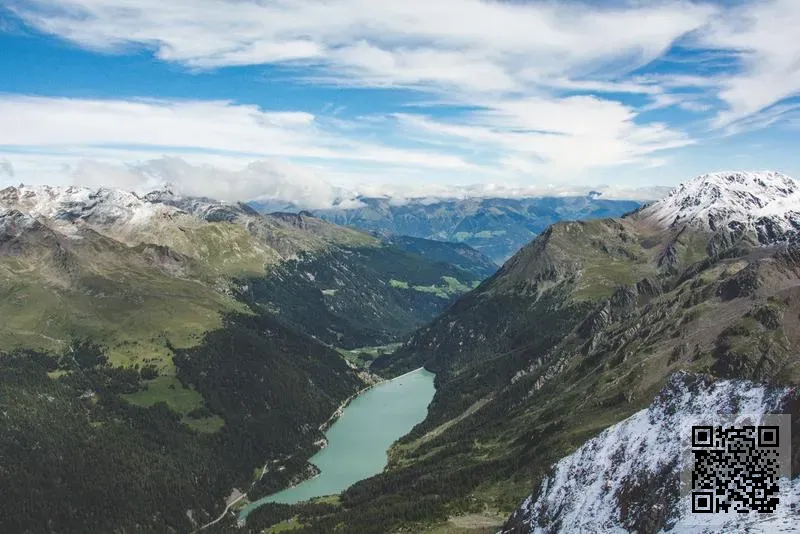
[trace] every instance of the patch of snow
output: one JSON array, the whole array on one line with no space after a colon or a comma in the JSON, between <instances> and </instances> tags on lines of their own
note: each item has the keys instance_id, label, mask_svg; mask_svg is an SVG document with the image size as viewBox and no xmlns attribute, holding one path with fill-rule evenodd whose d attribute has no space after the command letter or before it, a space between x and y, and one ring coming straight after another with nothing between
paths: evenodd
<instances>
[{"instance_id":1,"label":"patch of snow","mask_svg":"<svg viewBox=\"0 0 800 534\"><path fill-rule=\"evenodd\" d=\"M723 415L776 413L794 390L782 388L768 388L748 382L732 380L712 380L685 373L676 373L650 407L607 429L556 464L551 475L543 481L538 491L527 498L511 517L507 533L523 531L533 533L575 532L612 533L627 531L621 508L620 497L637 481L666 479L678 486L684 445L680 430L694 424L712 424ZM718 524L707 527L706 532L730 532L761 528L766 532L780 532L783 527L800 524L800 511L782 506L766 519L758 514L731 514ZM654 502L651 494L647 503L628 503L629 510L638 506L652 510L656 505L664 507L667 531L697 532L696 520L685 513L685 502L671 502L667 496ZM796 479L792 485L795 498L800 490L800 479Z\"/></svg>"}]
</instances>

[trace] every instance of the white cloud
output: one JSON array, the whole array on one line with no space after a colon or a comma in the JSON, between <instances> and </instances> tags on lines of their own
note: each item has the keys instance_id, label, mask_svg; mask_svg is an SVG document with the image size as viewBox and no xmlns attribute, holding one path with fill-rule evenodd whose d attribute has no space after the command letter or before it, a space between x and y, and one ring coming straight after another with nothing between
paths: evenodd
<instances>
[{"instance_id":1,"label":"white cloud","mask_svg":"<svg viewBox=\"0 0 800 534\"><path fill-rule=\"evenodd\" d=\"M713 109L712 105L704 100L704 96L690 93L663 93L661 94L653 95L651 99L651 103L641 108L640 111L648 111L672 107L676 107L686 111L697 113L702 113L707 112Z\"/></svg>"},{"instance_id":2,"label":"white cloud","mask_svg":"<svg viewBox=\"0 0 800 534\"><path fill-rule=\"evenodd\" d=\"M704 26L719 9L686 0L606 7L574 2L508 2L473 0L428 0L424 2L355 0L234 1L230 0L136 0L15 0L11 7L27 24L87 47L113 51L132 44L150 47L160 59L199 68L252 64L281 63L299 67L296 75L318 82L375 87L408 87L433 92L457 102L480 106L487 95L508 97L515 95L546 97L553 89L606 93L659 94L662 88L617 79L663 55L677 39Z\"/></svg>"},{"instance_id":3,"label":"white cloud","mask_svg":"<svg viewBox=\"0 0 800 534\"><path fill-rule=\"evenodd\" d=\"M725 135L735 135L742 132L751 131L767 128L775 124L780 123L789 122L793 119L800 117L800 102L795 103L778 104L767 108L755 114L744 117L730 124L725 130Z\"/></svg>"},{"instance_id":4,"label":"white cloud","mask_svg":"<svg viewBox=\"0 0 800 534\"><path fill-rule=\"evenodd\" d=\"M279 160L256 160L243 165L236 160L213 158L202 164L192 164L180 157L168 157L146 160L131 164L117 163L114 157L105 160L74 157L68 160L52 156L20 156L15 159L27 184L76 185L94 188L105 187L117 188L142 194L167 186L177 193L190 196L203 196L230 201L258 200L292 203L302 209L317 209L335 206L342 208L361 207L360 197L390 197L393 202L402 204L412 199L473 198L513 198L539 196L585 195L594 190L603 192L604 198L652 200L663 195L666 188L607 185L548 183L530 184L523 181L457 182L446 184L421 180L410 170L410 179L397 178L393 181L375 182L365 173L360 180L343 185L336 174ZM18 184L11 179L0 177L0 187ZM359 179L350 173L348 179Z\"/></svg>"},{"instance_id":5,"label":"white cloud","mask_svg":"<svg viewBox=\"0 0 800 534\"><path fill-rule=\"evenodd\" d=\"M113 187L143 193L169 185L176 193L191 196L202 196L231 201L255 199L292 202L301 208L314 209L332 207L349 208L362 206L358 196L377 197L387 196L399 203L418 198L462 198L485 197L514 198L518 197L584 195L593 190L600 190L607 198L654 199L663 192L657 188L628 188L603 185L597 186L580 185L568 186L556 184L528 185L509 183L490 183L449 185L426 183L410 183L356 184L346 187L336 185L306 169L284 162L269 160L255 161L243 167L229 169L211 165L193 165L180 158L162 158L133 165L117 165L91 160L80 160L69 170L68 183L90 187Z\"/></svg>"},{"instance_id":6,"label":"white cloud","mask_svg":"<svg viewBox=\"0 0 800 534\"><path fill-rule=\"evenodd\" d=\"M153 47L160 58L200 66L259 64L302 59L330 66L336 75L348 68L376 77L395 76L402 80L423 82L428 78L456 80L453 70L482 71L489 64L510 71L525 65L540 65L540 71L552 75L594 70L599 62L638 65L659 56L679 36L705 23L713 9L683 1L631 7L600 8L578 3L507 3L472 0L429 0L425 2L353 0L303 0L262 2L214 0L140 0L134 3L117 0L17 0L11 8L31 25L86 46L108 50L129 44L145 44ZM434 60L440 73L425 69ZM463 58L473 58L464 65Z\"/></svg>"},{"instance_id":7,"label":"white cloud","mask_svg":"<svg viewBox=\"0 0 800 534\"><path fill-rule=\"evenodd\" d=\"M433 184L410 186L396 184L391 187L376 187L364 184L356 188L357 193L366 197L388 197L393 204L397 205L406 203L410 201L430 203L445 199L488 198L524 198L550 196L554 197L575 196L584 196L593 191L600 192L605 199L619 199L645 201L651 201L661 198L669 191L669 187L654 186L648 187L624 187L605 185L579 185L557 184L530 185L510 183L482 183L452 186Z\"/></svg>"},{"instance_id":8,"label":"white cloud","mask_svg":"<svg viewBox=\"0 0 800 534\"><path fill-rule=\"evenodd\" d=\"M134 153L148 150L162 153L179 150L197 153L212 151L238 153L251 157L272 156L367 162L438 169L468 169L470 165L457 156L424 151L401 149L342 136L317 123L313 115L302 112L270 112L251 105L237 105L225 101L101 100L34 97L8 95L0 97L0 115L3 119L3 126L0 130L0 144L18 149L67 152L81 149L86 156L93 156L99 147L113 148L119 153L129 150Z\"/></svg>"},{"instance_id":9,"label":"white cloud","mask_svg":"<svg viewBox=\"0 0 800 534\"><path fill-rule=\"evenodd\" d=\"M727 12L726 16L713 21L698 37L700 44L714 48L735 51L741 63L741 68L739 72L722 80L723 89L718 96L728 104L728 110L718 115L715 125L722 127L757 113L786 98L800 93L800 55L797 44L797 30L800 25L800 3L796 0L765 0L740 5Z\"/></svg>"},{"instance_id":10,"label":"white cloud","mask_svg":"<svg viewBox=\"0 0 800 534\"><path fill-rule=\"evenodd\" d=\"M162 155L183 155L194 162L206 162L213 157L230 159L222 167L238 166L253 159L278 158L312 169L318 174L370 172L375 179L390 182L411 172L418 181L513 178L529 173L528 179L572 179L599 167L647 160L653 152L690 144L689 138L660 124L635 124L636 111L618 102L591 97L485 99L484 108L446 122L415 114L349 119L318 117L305 112L267 111L251 105L238 105L224 101L98 100L35 97L0 95L0 113L6 127L0 129L0 145L12 154L61 156L65 165L73 165L80 158L133 163ZM372 135L376 128L403 146L377 142ZM521 165L502 165L507 161L529 161ZM341 182L355 183L356 175Z\"/></svg>"},{"instance_id":11,"label":"white cloud","mask_svg":"<svg viewBox=\"0 0 800 534\"><path fill-rule=\"evenodd\" d=\"M164 158L131 165L121 166L89 160L80 160L71 173L71 180L74 184L90 187L113 187L143 193L169 185L177 193L189 196L206 196L221 200L234 201L258 198L288 200L309 208L327 207L344 194L342 189L333 186L307 169L285 162L270 160L256 161L242 168L228 169L210 165L193 165L180 158Z\"/></svg>"},{"instance_id":12,"label":"white cloud","mask_svg":"<svg viewBox=\"0 0 800 534\"><path fill-rule=\"evenodd\" d=\"M10 161L4 158L0 158L0 176L5 175L9 177L13 178L15 174L14 168Z\"/></svg>"},{"instance_id":13,"label":"white cloud","mask_svg":"<svg viewBox=\"0 0 800 534\"><path fill-rule=\"evenodd\" d=\"M117 52L145 47L161 60L199 69L247 65L280 64L304 82L370 87L405 88L426 93L427 112L344 118L296 111L273 111L234 102L61 99L0 95L0 115L6 128L0 128L0 143L18 154L34 151L60 155L64 160L85 157L113 163L107 156L113 150L128 165L163 154L183 154L195 164L207 161L210 153L237 160L225 169L264 157L349 184L366 175L386 183L409 176L418 181L495 180L589 180L597 170L628 163L645 168L667 164L671 151L699 142L676 125L648 121L645 113L675 107L713 120L713 126L733 133L776 123L775 113L788 108L780 103L800 89L800 66L794 34L800 23L800 1L762 0L730 4L683 0L602 3L533 1L429 0L10 0L7 6L31 27L92 49ZM666 56L681 69L643 75L630 73ZM438 115L436 107L463 106L473 111ZM668 54L676 44L693 53L686 56Z\"/></svg>"},{"instance_id":14,"label":"white cloud","mask_svg":"<svg viewBox=\"0 0 800 534\"><path fill-rule=\"evenodd\" d=\"M295 114L263 112L255 106L235 106L228 102L202 101L151 101L98 100L13 96L0 96L0 114L3 118L4 127L0 129L0 144L9 146L110 145L137 145L191 147L202 149L250 151L260 148L278 146L277 150L287 149L305 133L300 129L313 121L313 117L303 113Z\"/></svg>"},{"instance_id":15,"label":"white cloud","mask_svg":"<svg viewBox=\"0 0 800 534\"><path fill-rule=\"evenodd\" d=\"M398 114L397 118L408 127L437 136L451 139L454 144L472 143L476 149L495 149L504 156L500 159L500 164L510 171L544 177L549 173L564 178L580 176L588 169L625 163L646 162L652 153L665 149L682 147L693 142L688 136L658 123L640 125L635 122L636 113L633 109L615 101L604 100L589 96L575 96L557 100L536 98L496 101L484 110L474 112L456 122L448 122L418 115Z\"/></svg>"}]
</instances>

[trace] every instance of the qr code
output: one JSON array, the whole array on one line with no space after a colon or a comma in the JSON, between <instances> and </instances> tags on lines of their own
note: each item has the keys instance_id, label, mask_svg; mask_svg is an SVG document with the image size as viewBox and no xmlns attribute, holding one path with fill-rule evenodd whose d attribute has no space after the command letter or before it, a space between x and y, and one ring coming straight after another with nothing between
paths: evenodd
<instances>
[{"instance_id":1,"label":"qr code","mask_svg":"<svg viewBox=\"0 0 800 534\"><path fill-rule=\"evenodd\" d=\"M774 513L780 503L781 449L781 426L761 425L732 426L692 426L691 441L692 468L691 475L691 491L692 513Z\"/></svg>"}]
</instances>

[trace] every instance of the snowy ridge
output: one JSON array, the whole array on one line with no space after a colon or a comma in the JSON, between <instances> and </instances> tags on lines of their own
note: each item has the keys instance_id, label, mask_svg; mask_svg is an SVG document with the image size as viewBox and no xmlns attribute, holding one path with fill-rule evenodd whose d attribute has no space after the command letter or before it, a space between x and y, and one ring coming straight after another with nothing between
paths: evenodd
<instances>
[{"instance_id":1,"label":"snowy ridge","mask_svg":"<svg viewBox=\"0 0 800 534\"><path fill-rule=\"evenodd\" d=\"M705 421L719 421L719 414L751 414L780 413L789 397L798 394L796 390L759 386L745 381L711 379L685 373L676 373L650 407L609 428L557 463L536 493L527 498L506 524L504 533L528 532L532 533L577 532L607 533L637 530L641 532L699 532L682 511L687 509L678 498L681 447L680 428ZM720 523L707 526L703 532L731 532L749 530L753 532L793 532L800 519L800 511L785 507L766 519L756 514L715 515ZM794 479L792 487L795 499L800 493L800 479Z\"/></svg>"},{"instance_id":2,"label":"snowy ridge","mask_svg":"<svg viewBox=\"0 0 800 534\"><path fill-rule=\"evenodd\" d=\"M36 219L44 219L51 225L68 235L75 235L78 225L86 224L96 229L116 235L135 235L138 230L157 223L158 219L186 213L204 221L232 221L249 213L239 206L204 198L189 198L176 195L167 187L141 196L127 191L106 188L94 189L81 187L21 186L0 190L0 210L17 210Z\"/></svg>"},{"instance_id":3,"label":"snowy ridge","mask_svg":"<svg viewBox=\"0 0 800 534\"><path fill-rule=\"evenodd\" d=\"M81 221L100 226L137 226L146 225L153 217L176 210L163 205L145 200L132 193L120 190L101 188L96 190L80 187L21 186L17 188L10 187L0 191L0 207L18 210L35 218L44 218L57 223L61 227Z\"/></svg>"},{"instance_id":4,"label":"snowy ridge","mask_svg":"<svg viewBox=\"0 0 800 534\"><path fill-rule=\"evenodd\" d=\"M800 185L792 178L779 172L766 171L762 172L724 172L701 175L672 190L665 198L643 209L638 216L662 227L675 228L688 225L711 231L726 229L739 232L751 230L756 232L761 243L776 242L796 234L800 227Z\"/></svg>"}]
</instances>

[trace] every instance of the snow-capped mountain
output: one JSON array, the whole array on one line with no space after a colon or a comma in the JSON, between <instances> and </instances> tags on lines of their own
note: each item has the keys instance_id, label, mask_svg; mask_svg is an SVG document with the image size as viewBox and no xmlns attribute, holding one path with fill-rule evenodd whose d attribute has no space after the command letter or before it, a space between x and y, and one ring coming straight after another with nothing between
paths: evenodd
<instances>
[{"instance_id":1,"label":"snow-capped mountain","mask_svg":"<svg viewBox=\"0 0 800 534\"><path fill-rule=\"evenodd\" d=\"M83 224L108 230L120 229L127 234L150 223L154 217L165 216L178 211L176 208L143 199L132 193L121 190L104 188L94 189L78 187L21 186L7 188L0 191L0 207L17 210L37 219L45 219L53 226L68 235L74 233L76 227Z\"/></svg>"},{"instance_id":2,"label":"snow-capped mountain","mask_svg":"<svg viewBox=\"0 0 800 534\"><path fill-rule=\"evenodd\" d=\"M533 533L580 532L605 533L631 531L644 532L795 532L800 520L800 509L782 506L768 517L757 514L715 514L704 519L705 528L699 528L689 513L688 497L679 498L682 447L681 430L692 424L718 424L723 415L747 414L751 416L786 412L788 404L800 395L797 388L766 387L742 380L714 380L703 376L681 372L674 374L650 407L607 429L556 464L550 476L543 481L538 491L527 498L505 525L503 533ZM788 490L794 503L800 493L800 479L795 479Z\"/></svg>"},{"instance_id":3,"label":"snow-capped mountain","mask_svg":"<svg viewBox=\"0 0 800 534\"><path fill-rule=\"evenodd\" d=\"M767 171L763 172L727 172L704 174L693 179L672 190L665 198L646 207L639 213L639 217L663 227L679 228L685 225L714 232L725 230L739 234L753 232L759 243L766 244L784 240L796 234L800 227L800 185L792 178L778 172Z\"/></svg>"},{"instance_id":4,"label":"snow-capped mountain","mask_svg":"<svg viewBox=\"0 0 800 534\"><path fill-rule=\"evenodd\" d=\"M151 243L170 246L184 253L189 253L185 232L186 228L196 228L207 222L236 222L244 227L256 220L259 224L268 226L272 223L245 205L204 198L185 197L174 194L168 187L141 196L124 190L105 188L93 189L81 187L21 186L0 190L0 209L19 211L30 218L41 222L69 238L80 239L87 228L132 246L141 243Z\"/></svg>"},{"instance_id":5,"label":"snow-capped mountain","mask_svg":"<svg viewBox=\"0 0 800 534\"><path fill-rule=\"evenodd\" d=\"M183 197L175 194L168 188L154 191L142 196L124 190L104 188L94 189L81 187L21 186L7 188L0 191L0 206L17 209L34 217L42 217L52 220L72 223L77 221L104 226L121 225L137 225L147 223L155 216L173 215L179 212L191 214L203 220L218 220L216 214L221 211L249 212L248 208L240 208L240 205L205 198Z\"/></svg>"},{"instance_id":6,"label":"snow-capped mountain","mask_svg":"<svg viewBox=\"0 0 800 534\"><path fill-rule=\"evenodd\" d=\"M175 194L168 186L140 196L135 193L117 189L104 188L94 189L73 186L65 187L39 186L19 186L0 190L0 209L17 210L35 219L45 219L51 225L71 235L70 227L87 225L103 233L111 233L116 237L123 235L133 236L144 228L156 224L158 219L170 219L180 216L189 216L201 222L238 221L245 225L250 218L262 218L257 212L245 204L198 197L188 197Z\"/></svg>"}]
</instances>

